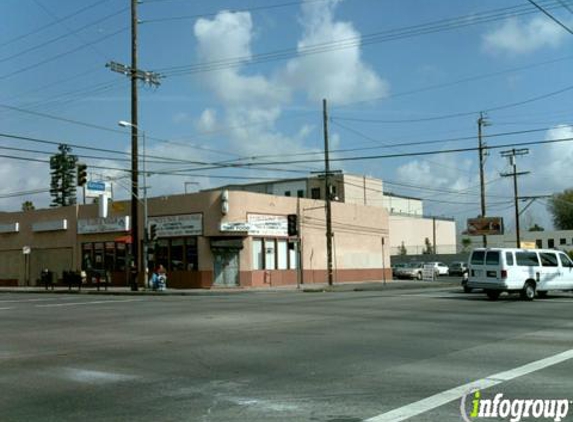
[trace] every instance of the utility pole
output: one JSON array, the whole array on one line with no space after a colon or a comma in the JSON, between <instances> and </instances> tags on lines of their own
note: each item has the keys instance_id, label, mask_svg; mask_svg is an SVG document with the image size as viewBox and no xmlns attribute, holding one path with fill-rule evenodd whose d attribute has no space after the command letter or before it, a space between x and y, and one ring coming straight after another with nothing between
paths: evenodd
<instances>
[{"instance_id":1,"label":"utility pole","mask_svg":"<svg viewBox=\"0 0 573 422\"><path fill-rule=\"evenodd\" d=\"M139 220L138 216L139 200L139 185L138 180L139 176L138 163L138 80L142 80L146 83L157 86L160 84L160 75L154 72L143 71L138 69L138 59L137 50L138 46L137 27L138 23L137 12L138 0L131 0L131 66L126 66L122 64L111 61L105 65L115 72L122 73L130 78L131 82L131 165L131 214L132 258L135 271L135 280L130 280L132 290L138 290L138 279L142 273L141 268L141 263L139 251Z\"/></svg>"},{"instance_id":2,"label":"utility pole","mask_svg":"<svg viewBox=\"0 0 573 422\"><path fill-rule=\"evenodd\" d=\"M514 193L515 218L516 234L516 247L519 248L521 247L520 240L519 209L518 202L518 195L517 176L522 175L528 174L530 172L517 172L516 160L516 156L521 156L525 155L529 153L529 149L517 149L513 148L512 150L504 151L501 152L501 156L508 158L513 170L511 173L502 173L501 176L504 177L513 177Z\"/></svg>"},{"instance_id":3,"label":"utility pole","mask_svg":"<svg viewBox=\"0 0 573 422\"><path fill-rule=\"evenodd\" d=\"M482 127L490 125L484 116L480 111L480 116L477 121L478 127L478 148L479 156L480 178L481 205L481 216L482 218L486 216L485 186L484 166L485 164L485 146L482 139ZM487 236L483 234L482 239L483 247L487 247Z\"/></svg>"},{"instance_id":4,"label":"utility pole","mask_svg":"<svg viewBox=\"0 0 573 422\"><path fill-rule=\"evenodd\" d=\"M331 203L330 180L330 166L329 157L328 134L328 123L327 100L323 98L323 115L324 137L324 145L325 150L324 154L325 162L325 189L326 211L326 235L327 257L327 277L329 286L333 286L333 262L332 239L332 224Z\"/></svg>"}]
</instances>

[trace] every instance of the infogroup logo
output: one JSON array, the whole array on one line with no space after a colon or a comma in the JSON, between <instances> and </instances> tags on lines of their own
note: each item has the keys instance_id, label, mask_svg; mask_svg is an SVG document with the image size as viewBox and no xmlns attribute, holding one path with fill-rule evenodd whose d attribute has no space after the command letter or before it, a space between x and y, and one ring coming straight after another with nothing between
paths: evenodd
<instances>
[{"instance_id":1,"label":"infogroup logo","mask_svg":"<svg viewBox=\"0 0 573 422\"><path fill-rule=\"evenodd\" d=\"M539 421L547 420L548 421L559 422L563 420L567 417L570 406L573 402L568 399L506 399L502 393L498 393L494 395L493 399L482 398L481 390L475 390L462 397L460 409L464 421L469 422L474 422L481 419L494 418L508 419L511 422L519 422L528 420ZM468 403L468 398L472 399Z\"/></svg>"}]
</instances>

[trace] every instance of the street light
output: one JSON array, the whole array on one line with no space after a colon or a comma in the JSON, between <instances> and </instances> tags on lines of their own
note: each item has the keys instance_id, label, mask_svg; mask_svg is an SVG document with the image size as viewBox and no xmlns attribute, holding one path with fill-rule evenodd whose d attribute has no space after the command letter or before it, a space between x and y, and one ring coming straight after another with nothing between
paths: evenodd
<instances>
[{"instance_id":1,"label":"street light","mask_svg":"<svg viewBox=\"0 0 573 422\"><path fill-rule=\"evenodd\" d=\"M143 259L144 269L144 278L147 279L148 259L148 214L147 191L147 185L146 178L147 180L146 163L146 140L145 131L141 131L142 133L143 170L143 193L144 217L143 215L144 225ZM138 226L137 222L132 221L132 249L136 251L139 245L135 243L139 241ZM117 123L122 127L130 127L138 131L138 126L130 122L121 120ZM132 185L132 197L131 199L132 203L139 200L138 191L134 190ZM134 221L137 217L137 212L133 212L137 208L132 206L132 218ZM135 264L139 273L138 261L137 256L134 256ZM136 283L136 287L134 290L138 289ZM136 156L133 160L137 160Z\"/></svg>"}]
</instances>

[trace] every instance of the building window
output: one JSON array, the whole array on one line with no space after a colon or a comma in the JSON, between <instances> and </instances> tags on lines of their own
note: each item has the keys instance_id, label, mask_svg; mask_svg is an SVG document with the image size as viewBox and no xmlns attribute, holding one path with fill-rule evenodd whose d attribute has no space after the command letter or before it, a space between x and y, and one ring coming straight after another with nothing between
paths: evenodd
<instances>
[{"instance_id":1,"label":"building window","mask_svg":"<svg viewBox=\"0 0 573 422\"><path fill-rule=\"evenodd\" d=\"M274 239L264 239L265 259L265 263L264 267L268 270L272 270L276 269L276 252L275 243Z\"/></svg>"},{"instance_id":2,"label":"building window","mask_svg":"<svg viewBox=\"0 0 573 422\"><path fill-rule=\"evenodd\" d=\"M197 237L190 237L186 239L186 267L188 271L198 271L198 254L197 241Z\"/></svg>"},{"instance_id":3,"label":"building window","mask_svg":"<svg viewBox=\"0 0 573 422\"><path fill-rule=\"evenodd\" d=\"M198 271L198 258L197 237L183 238L164 239L160 239L155 243L154 248L150 248L149 269L157 268L159 265L163 265L167 271Z\"/></svg>"},{"instance_id":4,"label":"building window","mask_svg":"<svg viewBox=\"0 0 573 422\"><path fill-rule=\"evenodd\" d=\"M277 269L282 270L286 270L288 267L288 249L287 240L285 239L278 239L277 242L277 258L278 262Z\"/></svg>"},{"instance_id":5,"label":"building window","mask_svg":"<svg viewBox=\"0 0 573 422\"><path fill-rule=\"evenodd\" d=\"M271 238L263 239L252 239L252 270L281 270L294 269L298 268L296 249L290 249L287 239L275 239Z\"/></svg>"},{"instance_id":6,"label":"building window","mask_svg":"<svg viewBox=\"0 0 573 422\"><path fill-rule=\"evenodd\" d=\"M304 196L304 190L297 190L297 197L299 198L303 198Z\"/></svg>"},{"instance_id":7,"label":"building window","mask_svg":"<svg viewBox=\"0 0 573 422\"><path fill-rule=\"evenodd\" d=\"M311 191L311 198L314 199L320 199L320 188L312 188Z\"/></svg>"},{"instance_id":8,"label":"building window","mask_svg":"<svg viewBox=\"0 0 573 422\"><path fill-rule=\"evenodd\" d=\"M263 239L253 239L252 246L253 270L262 270L264 267L263 244Z\"/></svg>"},{"instance_id":9,"label":"building window","mask_svg":"<svg viewBox=\"0 0 573 422\"><path fill-rule=\"evenodd\" d=\"M297 251L296 247L298 247L296 243L290 245L292 246L288 248L288 252L289 256L288 255L289 261L289 269L294 269L298 268Z\"/></svg>"},{"instance_id":10,"label":"building window","mask_svg":"<svg viewBox=\"0 0 573 422\"><path fill-rule=\"evenodd\" d=\"M124 271L126 267L127 248L125 243L115 242L95 243L89 242L82 244L82 262L81 266L82 270L87 271L94 269L110 271Z\"/></svg>"},{"instance_id":11,"label":"building window","mask_svg":"<svg viewBox=\"0 0 573 422\"><path fill-rule=\"evenodd\" d=\"M564 238L560 238L560 245L566 245L566 239Z\"/></svg>"},{"instance_id":12,"label":"building window","mask_svg":"<svg viewBox=\"0 0 573 422\"><path fill-rule=\"evenodd\" d=\"M540 249L542 248L542 241L541 239L537 239L536 242L536 247Z\"/></svg>"},{"instance_id":13,"label":"building window","mask_svg":"<svg viewBox=\"0 0 573 422\"><path fill-rule=\"evenodd\" d=\"M173 239L171 242L170 259L170 270L175 271L183 271L185 267L184 266L184 240L181 238L177 239Z\"/></svg>"},{"instance_id":14,"label":"building window","mask_svg":"<svg viewBox=\"0 0 573 422\"><path fill-rule=\"evenodd\" d=\"M553 239L548 239L548 248L550 248L550 249L555 247L555 240Z\"/></svg>"},{"instance_id":15,"label":"building window","mask_svg":"<svg viewBox=\"0 0 573 422\"><path fill-rule=\"evenodd\" d=\"M291 195L291 191L285 191L284 195L287 197L290 197Z\"/></svg>"}]
</instances>

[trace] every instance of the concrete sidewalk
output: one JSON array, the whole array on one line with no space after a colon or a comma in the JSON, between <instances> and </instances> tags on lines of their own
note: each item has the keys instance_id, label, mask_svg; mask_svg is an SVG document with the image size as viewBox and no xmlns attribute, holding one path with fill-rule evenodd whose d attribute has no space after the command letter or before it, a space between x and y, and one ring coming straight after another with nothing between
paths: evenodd
<instances>
[{"instance_id":1,"label":"concrete sidewalk","mask_svg":"<svg viewBox=\"0 0 573 422\"><path fill-rule=\"evenodd\" d=\"M382 281L337 283L332 286L325 284L303 284L299 289L296 285L268 287L244 287L228 288L217 287L210 289L170 289L160 292L141 288L137 291L133 291L128 287L109 287L106 291L101 287L99 291L94 287L83 286L81 290L60 286L47 290L43 287L0 287L0 293L14 293L75 294L110 295L121 295L194 296L277 292L296 292L305 293L367 291L402 290L411 289L438 288L456 287L460 286L460 280L449 279L450 280L428 281L390 280L385 283Z\"/></svg>"}]
</instances>

